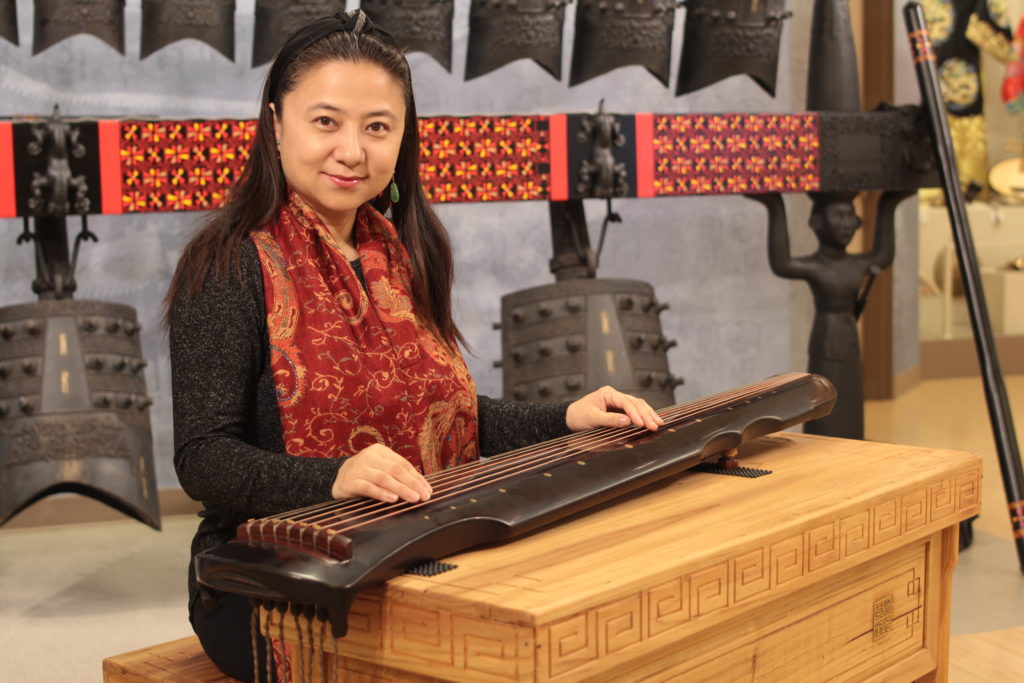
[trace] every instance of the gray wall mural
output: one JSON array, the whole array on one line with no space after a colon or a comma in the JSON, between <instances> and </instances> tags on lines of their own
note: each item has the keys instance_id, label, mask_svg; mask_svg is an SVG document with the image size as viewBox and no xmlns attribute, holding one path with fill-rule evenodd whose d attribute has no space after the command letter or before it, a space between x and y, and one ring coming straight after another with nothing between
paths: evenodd
<instances>
[{"instance_id":1,"label":"gray wall mural","mask_svg":"<svg viewBox=\"0 0 1024 683\"><path fill-rule=\"evenodd\" d=\"M616 201L623 223L610 225L598 273L600 277L641 279L652 283L659 298L672 306L661 316L666 335L680 341L668 354L672 371L687 381L675 391L678 402L750 382L774 373L804 368L811 303L807 286L778 279L769 272L766 255L766 221L762 207L741 197L706 197ZM259 88L268 66L249 69L254 0L238 0L236 18L236 64L209 46L189 39L175 43L139 61L139 0L127 0L125 56L93 37L79 34L31 57L32 1L18 1L20 47L0 39L0 116L47 115L56 103L65 116L254 117ZM453 75L424 54L410 54L420 115L594 111L603 97L608 112L691 112L796 111L803 110L811 3L790 3L795 16L785 24L777 94L773 99L745 76L738 76L680 98L640 67L625 67L572 88L567 86L574 6L567 7L563 81L558 82L532 62L520 61L469 82L463 81L469 0L457 0ZM171 397L165 332L160 328L161 301L181 249L203 216L197 212L90 218L90 226L101 242L84 244L80 257L77 298L120 302L137 308L142 324L147 386L155 402L151 410L159 487L176 486L172 463ZM474 351L467 358L482 394L501 395L501 374L491 363L500 356L500 332L493 330L503 293L554 281L546 266L551 253L547 206L544 201L440 206L436 208L451 232L457 260L456 318ZM21 221L0 220L0 306L33 300L30 283L35 274L30 247L14 245ZM810 203L802 196L788 197L795 253L805 253L815 245L806 221ZM602 201L586 204L592 242L596 243L604 209ZM681 9L676 17L671 83L675 84L684 15ZM68 228L73 236L79 227L73 219Z\"/></svg>"}]
</instances>

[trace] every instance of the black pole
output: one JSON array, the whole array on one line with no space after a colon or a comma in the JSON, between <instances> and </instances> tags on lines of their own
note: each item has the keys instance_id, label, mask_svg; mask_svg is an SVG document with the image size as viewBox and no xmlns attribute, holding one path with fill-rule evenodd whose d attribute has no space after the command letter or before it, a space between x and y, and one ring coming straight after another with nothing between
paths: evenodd
<instances>
[{"instance_id":1,"label":"black pole","mask_svg":"<svg viewBox=\"0 0 1024 683\"><path fill-rule=\"evenodd\" d=\"M66 216L39 216L34 219L35 223L35 238L37 246L37 278L33 283L33 289L41 300L71 298L73 291L73 276L70 266L70 254L68 244Z\"/></svg>"},{"instance_id":2,"label":"black pole","mask_svg":"<svg viewBox=\"0 0 1024 683\"><path fill-rule=\"evenodd\" d=\"M999 364L973 243L937 73L934 53L923 10L918 2L908 2L904 7L904 16L908 30L915 67L925 107L930 117L933 145L939 162L946 203L952 226L963 286L967 302L1001 470L1020 567L1024 574L1024 474L1004 381Z\"/></svg>"},{"instance_id":3,"label":"black pole","mask_svg":"<svg viewBox=\"0 0 1024 683\"><path fill-rule=\"evenodd\" d=\"M586 223L583 201L578 199L565 201L549 201L553 249L553 257L550 261L550 269L557 281L580 278L595 278L597 263L595 254L591 248Z\"/></svg>"}]
</instances>

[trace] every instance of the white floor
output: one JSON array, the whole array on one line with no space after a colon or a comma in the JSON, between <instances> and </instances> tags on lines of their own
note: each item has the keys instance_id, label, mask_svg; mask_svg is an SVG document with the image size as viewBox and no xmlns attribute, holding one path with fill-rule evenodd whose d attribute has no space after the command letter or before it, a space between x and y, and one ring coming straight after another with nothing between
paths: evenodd
<instances>
[{"instance_id":1,"label":"white floor","mask_svg":"<svg viewBox=\"0 0 1024 683\"><path fill-rule=\"evenodd\" d=\"M161 533L132 520L0 531L0 644L0 681L45 683L102 681L101 662L108 656L192 634L187 615L186 567L189 560L189 545L196 526L196 517L165 517Z\"/></svg>"}]
</instances>

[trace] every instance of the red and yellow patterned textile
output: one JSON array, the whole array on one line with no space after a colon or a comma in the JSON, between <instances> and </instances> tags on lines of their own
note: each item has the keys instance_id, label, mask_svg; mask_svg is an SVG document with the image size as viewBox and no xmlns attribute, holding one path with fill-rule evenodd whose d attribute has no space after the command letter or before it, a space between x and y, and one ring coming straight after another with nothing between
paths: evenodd
<instances>
[{"instance_id":1,"label":"red and yellow patterned textile","mask_svg":"<svg viewBox=\"0 0 1024 683\"><path fill-rule=\"evenodd\" d=\"M727 194L818 191L820 184L820 155L817 116L810 113L789 115L741 114L722 114L654 115L654 195Z\"/></svg>"},{"instance_id":2,"label":"red and yellow patterned textile","mask_svg":"<svg viewBox=\"0 0 1024 683\"><path fill-rule=\"evenodd\" d=\"M437 116L419 120L421 180L428 198L431 202L462 202L548 199L549 157L548 129L546 117L530 116L495 117L491 116L461 117Z\"/></svg>"},{"instance_id":3,"label":"red and yellow patterned textile","mask_svg":"<svg viewBox=\"0 0 1024 683\"><path fill-rule=\"evenodd\" d=\"M460 353L443 342L414 315L411 296L412 278L408 255L390 222L368 204L359 209L354 230L367 288L363 290L354 271L317 214L292 191L277 220L253 233L263 270L269 340L286 452L299 457L334 457L353 454L377 442L399 453L425 474L478 458L476 388Z\"/></svg>"},{"instance_id":4,"label":"red and yellow patterned textile","mask_svg":"<svg viewBox=\"0 0 1024 683\"><path fill-rule=\"evenodd\" d=\"M860 186L822 187L821 135L823 112L806 113L682 114L641 113L616 115L625 130L631 130L624 146L611 149L617 161L636 168L626 196L646 197L707 194L860 190ZM256 120L101 120L76 122L78 129L96 128L99 145L76 163L79 168L98 177L90 190L98 193L90 210L104 214L218 209L247 164L257 124ZM590 144L579 141L576 123L584 114L437 116L419 118L420 178L429 201L436 203L504 201L560 201L587 197L577 188L579 155ZM19 127L35 125L32 121L0 123L0 218L29 215L20 198L28 192L35 158L16 144ZM828 164L843 163L833 155Z\"/></svg>"},{"instance_id":5,"label":"red and yellow patterned textile","mask_svg":"<svg viewBox=\"0 0 1024 683\"><path fill-rule=\"evenodd\" d=\"M222 205L226 194L240 176L248 159L256 128L256 120L169 121L124 121L120 123L121 211L125 213L141 212L215 209Z\"/></svg>"}]
</instances>

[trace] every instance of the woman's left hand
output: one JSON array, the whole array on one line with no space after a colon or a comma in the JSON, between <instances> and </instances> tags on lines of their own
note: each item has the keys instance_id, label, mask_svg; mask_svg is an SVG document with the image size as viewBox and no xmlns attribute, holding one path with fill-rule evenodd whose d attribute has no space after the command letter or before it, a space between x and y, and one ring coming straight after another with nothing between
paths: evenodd
<instances>
[{"instance_id":1,"label":"woman's left hand","mask_svg":"<svg viewBox=\"0 0 1024 683\"><path fill-rule=\"evenodd\" d=\"M621 392L609 386L605 386L569 404L566 416L566 423L570 430L574 432L597 427L623 427L631 423L636 426L656 430L665 422L645 400Z\"/></svg>"}]
</instances>

